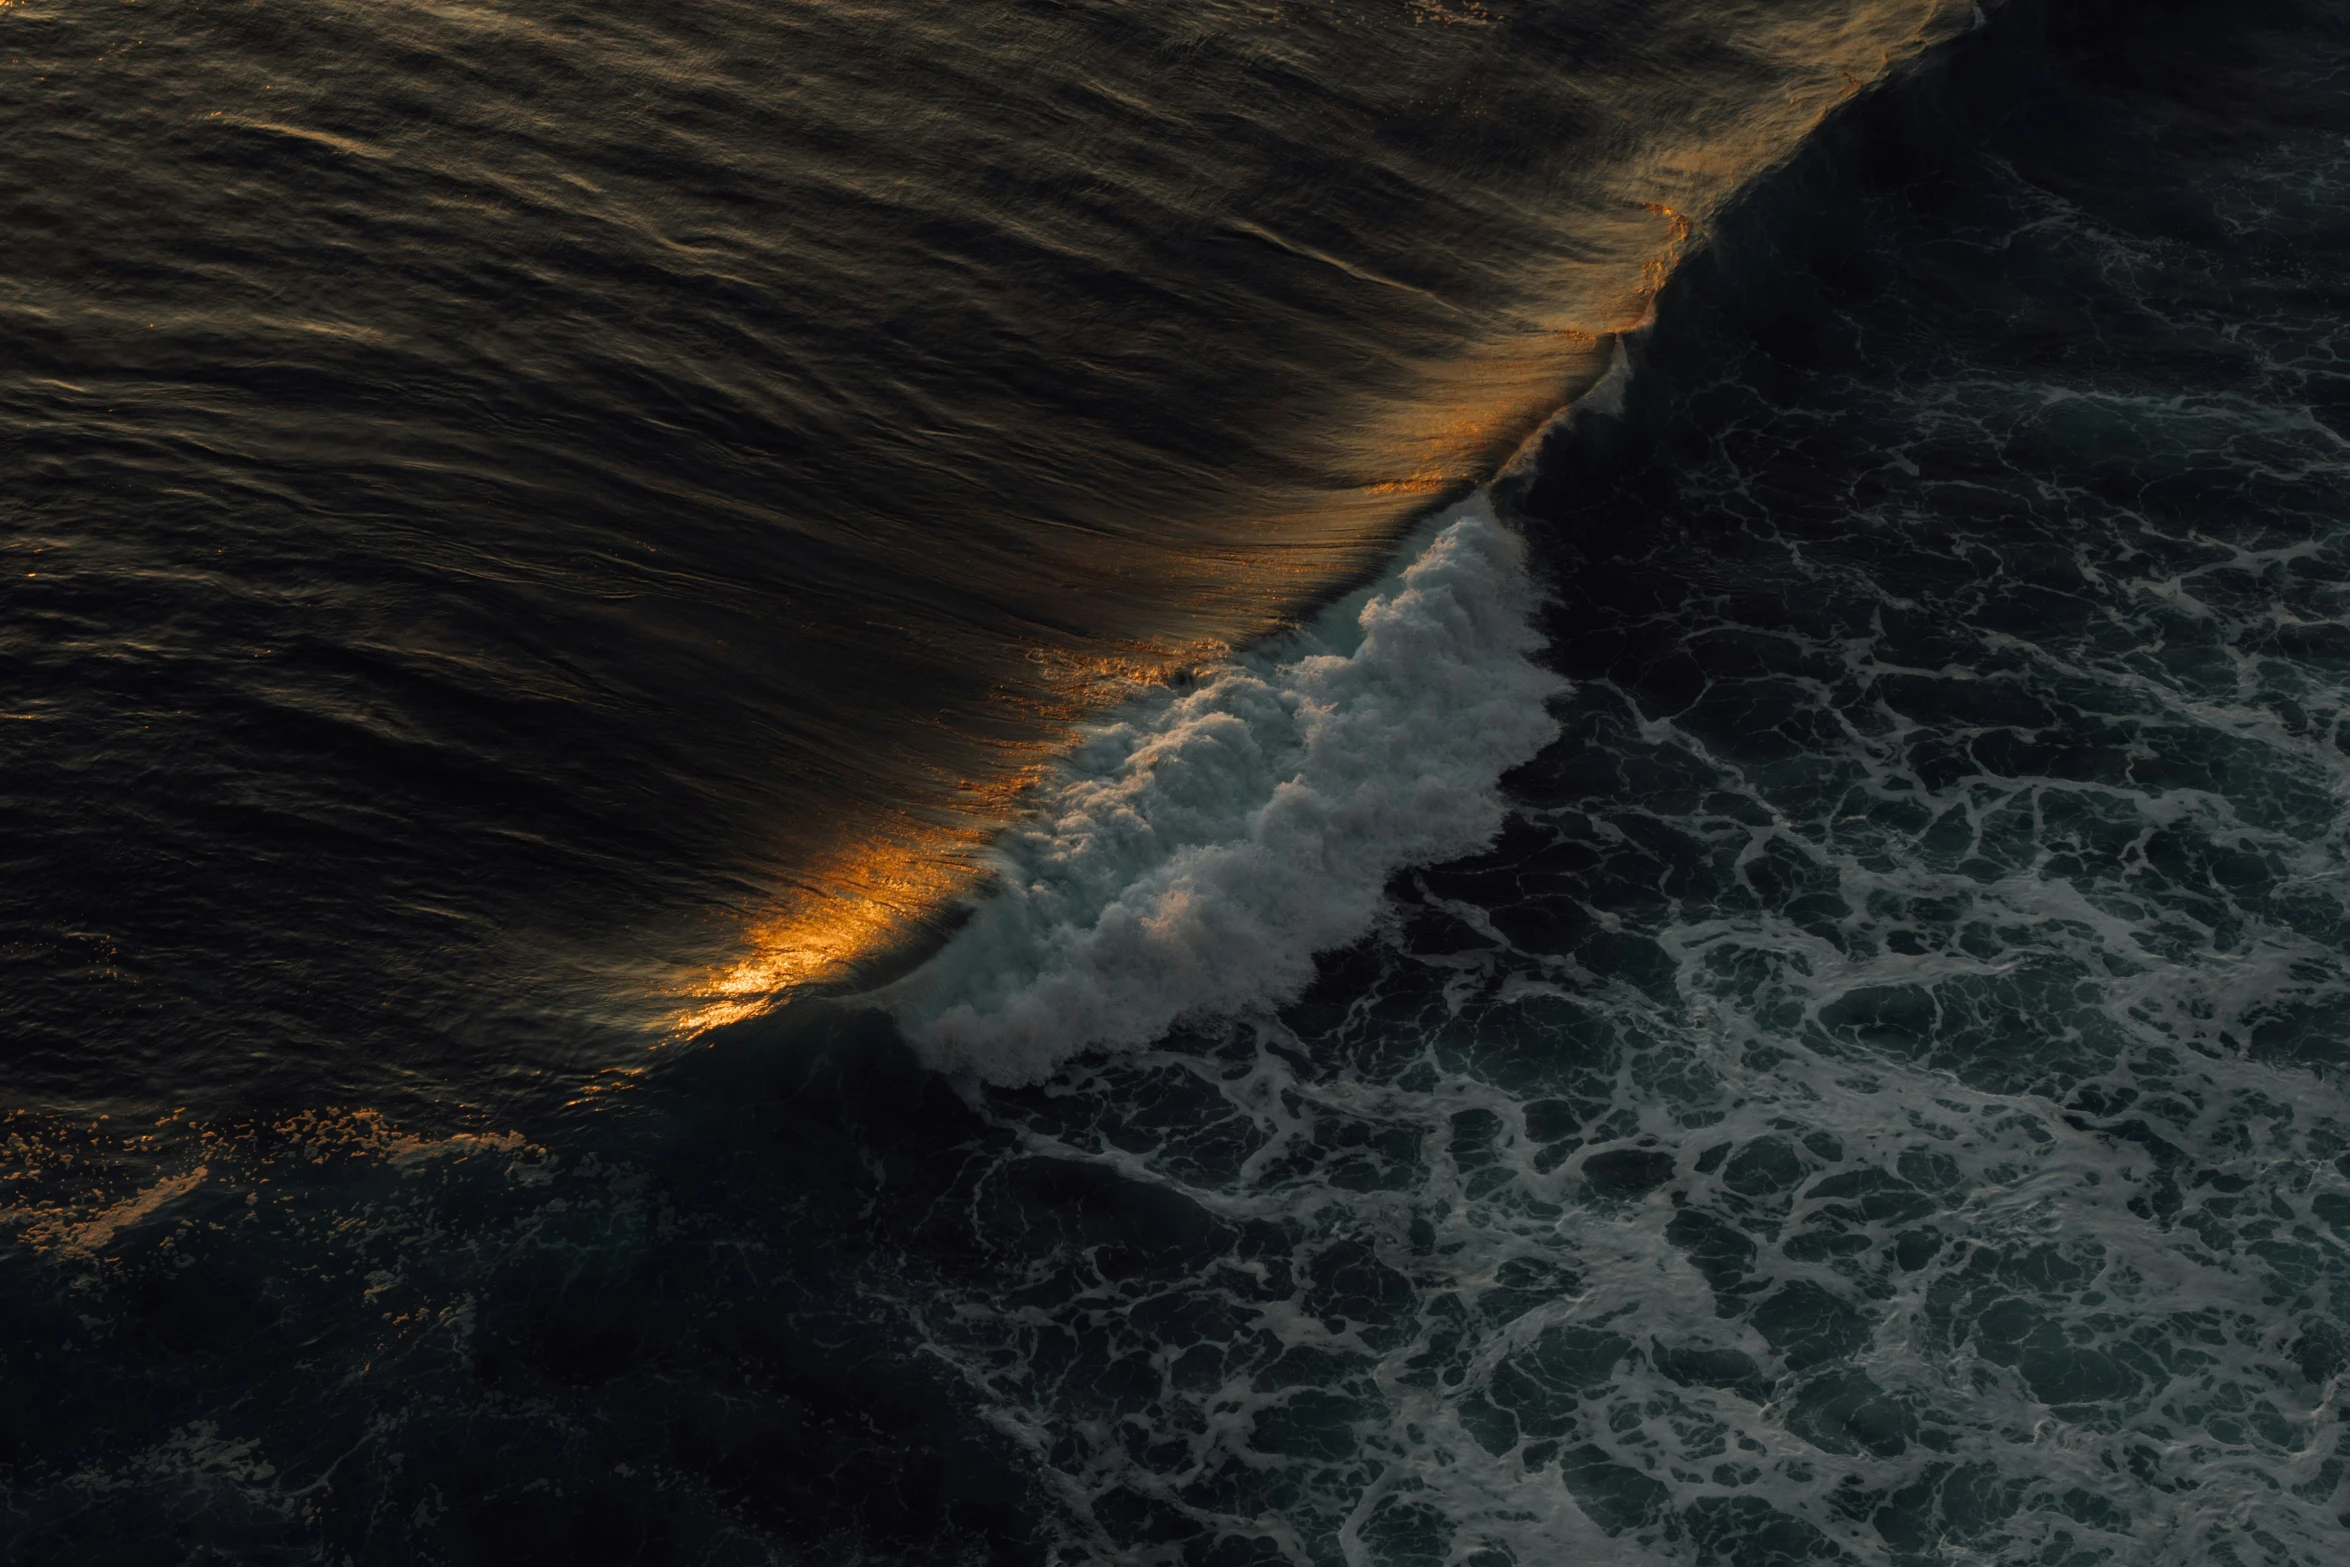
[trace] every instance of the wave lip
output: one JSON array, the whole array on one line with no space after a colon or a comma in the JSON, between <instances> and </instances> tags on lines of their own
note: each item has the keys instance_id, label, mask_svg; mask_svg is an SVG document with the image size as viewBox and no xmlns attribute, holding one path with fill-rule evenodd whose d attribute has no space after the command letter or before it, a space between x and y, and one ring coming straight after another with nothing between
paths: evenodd
<instances>
[{"instance_id":1,"label":"wave lip","mask_svg":"<svg viewBox=\"0 0 2350 1567\"><path fill-rule=\"evenodd\" d=\"M1327 611L1311 628L1207 671L1189 691L1151 693L1088 733L1027 821L1004 834L994 849L999 882L930 962L878 995L931 1066L1005 1084L1035 1081L1086 1048L1142 1047L1183 1019L1280 1004L1303 993L1315 954L1355 939L1377 918L1387 877L1400 867L1458 856L1491 844L1507 812L1497 779L1559 734L1545 704L1566 682L1532 660L1542 645L1521 541L1480 493L1436 518L1434 536L1399 573Z\"/></svg>"}]
</instances>

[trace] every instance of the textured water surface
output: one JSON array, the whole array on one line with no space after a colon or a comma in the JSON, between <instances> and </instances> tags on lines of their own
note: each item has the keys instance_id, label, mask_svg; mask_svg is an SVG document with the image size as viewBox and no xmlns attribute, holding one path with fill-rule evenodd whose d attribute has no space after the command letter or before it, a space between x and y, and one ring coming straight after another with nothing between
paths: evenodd
<instances>
[{"instance_id":1,"label":"textured water surface","mask_svg":"<svg viewBox=\"0 0 2350 1567\"><path fill-rule=\"evenodd\" d=\"M1751 17L1686 6L740 4L19 3L0 14L0 223L12 804L22 815L5 900L17 1080L47 1103L101 1100L80 1065L103 1032L112 1091L197 1107L543 1099L677 1023L696 1028L890 944L972 881L974 850L1081 714L1279 622L1377 565L1418 509L1474 483L1601 364L1698 223L1834 104L1964 21L1940 0L1827 0Z\"/></svg>"},{"instance_id":2,"label":"textured water surface","mask_svg":"<svg viewBox=\"0 0 2350 1567\"><path fill-rule=\"evenodd\" d=\"M2350 256L2350 34L2333 8L2181 7L2133 17L2012 7L1839 112L1724 213L1604 384L1486 494L1429 519L1390 571L1313 622L1084 719L991 859L1002 879L924 968L871 996L803 997L577 1089L407 1113L357 1094L225 1111L24 1099L7 1123L10 1248L0 1259L0 1531L21 1561L1399 1563L2332 1563L2350 1534L2341 1398L2350 1367L2350 385L2343 358Z\"/></svg>"}]
</instances>

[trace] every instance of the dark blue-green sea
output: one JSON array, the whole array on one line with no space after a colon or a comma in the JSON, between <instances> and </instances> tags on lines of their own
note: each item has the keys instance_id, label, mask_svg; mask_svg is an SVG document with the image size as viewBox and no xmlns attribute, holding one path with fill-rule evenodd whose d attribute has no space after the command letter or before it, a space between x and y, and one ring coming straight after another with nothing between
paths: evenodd
<instances>
[{"instance_id":1,"label":"dark blue-green sea","mask_svg":"<svg viewBox=\"0 0 2350 1567\"><path fill-rule=\"evenodd\" d=\"M2350 1561L2350 5L2307 0L0 0L0 1564L1193 1567L2337 1567Z\"/></svg>"}]
</instances>

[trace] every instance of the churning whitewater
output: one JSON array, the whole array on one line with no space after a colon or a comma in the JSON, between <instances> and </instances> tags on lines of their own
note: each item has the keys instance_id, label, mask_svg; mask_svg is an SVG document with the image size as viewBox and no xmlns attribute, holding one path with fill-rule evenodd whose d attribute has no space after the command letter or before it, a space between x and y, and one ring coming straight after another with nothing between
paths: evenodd
<instances>
[{"instance_id":1,"label":"churning whitewater","mask_svg":"<svg viewBox=\"0 0 2350 1567\"><path fill-rule=\"evenodd\" d=\"M1038 1081L1079 1049L1144 1046L1181 1019L1282 1004L1303 992L1316 954L1357 938L1375 921L1391 873L1489 846L1506 815L1497 780L1558 736L1545 704L1565 683L1533 660L1542 645L1522 543L1481 493L1436 519L1434 538L1391 578L1332 607L1312 626L1206 672L1187 690L1152 691L1088 732L1029 820L1005 834L996 849L998 884L945 948L887 998L930 1065L1006 1084Z\"/></svg>"}]
</instances>

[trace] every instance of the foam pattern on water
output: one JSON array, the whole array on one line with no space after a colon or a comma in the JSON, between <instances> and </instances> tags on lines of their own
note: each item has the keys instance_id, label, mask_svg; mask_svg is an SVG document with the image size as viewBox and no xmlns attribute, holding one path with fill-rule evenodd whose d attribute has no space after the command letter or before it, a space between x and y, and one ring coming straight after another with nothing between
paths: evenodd
<instances>
[{"instance_id":1,"label":"foam pattern on water","mask_svg":"<svg viewBox=\"0 0 2350 1567\"><path fill-rule=\"evenodd\" d=\"M1993 155L1926 234L1896 196L1876 195L1877 254L1839 257L1807 361L1738 340L1698 306L1655 350L1672 393L1666 472L1558 502L1563 738L1516 778L1522 813L1490 856L1405 879L1382 937L1331 963L1301 1005L981 1101L1019 1145L975 1190L972 1224L1026 1261L1013 1289L907 1306L1062 1494L1062 1560L1470 1564L1575 1560L2322 1564L2341 1559L2350 1332L2350 846L2350 472L2336 306L2294 259L2246 274L2244 252L2102 217ZM2340 149L2304 142L2199 167L2202 232L2292 232L2325 243ZM2037 310L2078 322L2080 350L2051 355L2024 326Z\"/></svg>"}]
</instances>

